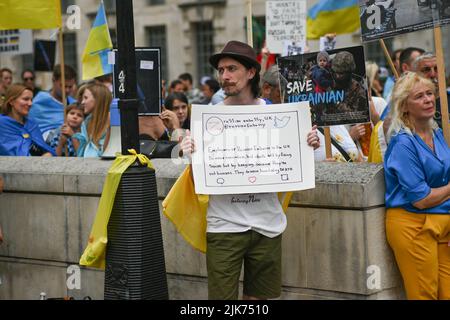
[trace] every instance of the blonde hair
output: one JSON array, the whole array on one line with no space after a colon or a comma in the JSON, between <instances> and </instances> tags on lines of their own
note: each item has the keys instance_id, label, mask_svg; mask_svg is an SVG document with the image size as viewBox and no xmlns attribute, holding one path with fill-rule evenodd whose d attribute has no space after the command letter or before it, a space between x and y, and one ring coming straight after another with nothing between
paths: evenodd
<instances>
[{"instance_id":1,"label":"blonde hair","mask_svg":"<svg viewBox=\"0 0 450 320\"><path fill-rule=\"evenodd\" d=\"M109 115L110 105L112 101L112 94L105 86L100 84L91 83L84 86L84 91L89 90L92 94L95 100L94 109L93 107L92 115L87 127L87 131L89 138L95 145L99 146L99 141L104 133L106 132L110 125L109 120Z\"/></svg>"},{"instance_id":2,"label":"blonde hair","mask_svg":"<svg viewBox=\"0 0 450 320\"><path fill-rule=\"evenodd\" d=\"M371 61L367 61L366 64L366 75L368 80L368 84L372 87L374 81L379 71L379 67L376 63Z\"/></svg>"},{"instance_id":3,"label":"blonde hair","mask_svg":"<svg viewBox=\"0 0 450 320\"><path fill-rule=\"evenodd\" d=\"M405 109L409 95L411 94L411 91L416 84L423 84L429 88L436 95L435 86L429 79L425 78L414 72L407 72L397 80L392 92L391 99L391 105L390 116L392 121L387 134L388 141L402 129L403 129L408 133L412 135L415 130L414 123L411 122ZM430 119L429 125L429 129L432 130L439 128L434 119Z\"/></svg>"},{"instance_id":4,"label":"blonde hair","mask_svg":"<svg viewBox=\"0 0 450 320\"><path fill-rule=\"evenodd\" d=\"M2 106L1 105L2 113L5 115L9 115L11 112L13 107L11 103L20 97L24 91L28 90L32 92L33 93L32 89L22 84L12 84L8 89L5 94L4 100Z\"/></svg>"}]
</instances>

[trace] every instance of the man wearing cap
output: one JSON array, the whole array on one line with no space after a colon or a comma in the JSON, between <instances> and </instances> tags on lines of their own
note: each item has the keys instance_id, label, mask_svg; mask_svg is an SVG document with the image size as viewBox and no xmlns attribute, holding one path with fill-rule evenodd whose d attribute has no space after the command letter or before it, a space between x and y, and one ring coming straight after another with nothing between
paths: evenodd
<instances>
[{"instance_id":1,"label":"man wearing cap","mask_svg":"<svg viewBox=\"0 0 450 320\"><path fill-rule=\"evenodd\" d=\"M256 193L254 194L244 194L210 195L207 208L206 253L208 277L208 293L209 299L238 299L239 279L243 261L244 263L244 278L243 299L266 299L279 297L281 293L281 235L286 228L287 222L283 209L276 193ZM227 105L261 105L265 104L264 100L259 98L260 65L257 61L255 51L248 45L238 41L229 41L221 52L210 57L210 62L213 67L218 70L218 79L226 96L222 104ZM194 151L194 143L188 134L181 144L183 154L189 154ZM315 148L320 145L315 126L307 137L307 144Z\"/></svg>"},{"instance_id":2,"label":"man wearing cap","mask_svg":"<svg viewBox=\"0 0 450 320\"><path fill-rule=\"evenodd\" d=\"M261 98L265 99L266 104L277 104L281 103L280 89L279 78L279 69L277 65L272 65L264 74L262 78L261 85Z\"/></svg>"}]
</instances>

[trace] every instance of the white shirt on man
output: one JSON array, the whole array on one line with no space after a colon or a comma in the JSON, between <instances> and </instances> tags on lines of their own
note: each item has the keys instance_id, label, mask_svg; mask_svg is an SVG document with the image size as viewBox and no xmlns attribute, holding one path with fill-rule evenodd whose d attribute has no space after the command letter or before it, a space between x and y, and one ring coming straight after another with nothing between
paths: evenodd
<instances>
[{"instance_id":1,"label":"white shirt on man","mask_svg":"<svg viewBox=\"0 0 450 320\"><path fill-rule=\"evenodd\" d=\"M217 195L210 195L207 216L207 232L214 233L239 233L253 230L265 236L272 238L281 234L285 229L287 225L287 219L284 213L278 197L277 193L257 193L253 194L239 194ZM264 99L258 99L260 105L266 105ZM222 101L216 105L225 105Z\"/></svg>"}]
</instances>

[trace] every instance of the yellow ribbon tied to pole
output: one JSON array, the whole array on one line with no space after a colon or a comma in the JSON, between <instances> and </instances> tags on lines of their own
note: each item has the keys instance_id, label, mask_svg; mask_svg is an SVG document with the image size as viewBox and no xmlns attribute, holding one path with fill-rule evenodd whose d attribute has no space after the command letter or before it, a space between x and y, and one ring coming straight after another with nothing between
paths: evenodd
<instances>
[{"instance_id":1,"label":"yellow ribbon tied to pole","mask_svg":"<svg viewBox=\"0 0 450 320\"><path fill-rule=\"evenodd\" d=\"M84 251L80 259L79 264L85 266L103 269L105 269L105 264L106 246L108 241L107 232L107 228L112 209L114 205L116 193L121 180L122 175L127 169L130 166L138 160L141 164L153 169L154 168L150 161L145 155L139 154L138 155L134 149L129 149L128 151L131 155L124 155L118 154L107 174L99 204L97 210L96 216L91 230L87 246Z\"/></svg>"}]
</instances>

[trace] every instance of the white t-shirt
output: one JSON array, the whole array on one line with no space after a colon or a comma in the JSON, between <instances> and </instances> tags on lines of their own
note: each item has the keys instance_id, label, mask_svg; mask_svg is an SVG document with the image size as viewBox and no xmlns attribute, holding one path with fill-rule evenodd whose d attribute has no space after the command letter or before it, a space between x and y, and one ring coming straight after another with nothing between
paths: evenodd
<instances>
[{"instance_id":1,"label":"white t-shirt","mask_svg":"<svg viewBox=\"0 0 450 320\"><path fill-rule=\"evenodd\" d=\"M353 161L356 161L359 157L360 154L358 149L350 135L347 129L344 125L340 125L336 126L330 126L330 134L339 144L347 153ZM314 151L314 155L315 161L322 161L326 159L325 138L323 134L319 130L317 133L320 139L320 147ZM346 162L345 158L332 143L332 158L339 162Z\"/></svg>"},{"instance_id":2,"label":"white t-shirt","mask_svg":"<svg viewBox=\"0 0 450 320\"><path fill-rule=\"evenodd\" d=\"M207 217L207 232L215 233L224 232L222 233L242 232L253 230L265 236L272 238L277 236L285 230L287 224L287 220L277 195L276 193L259 193L255 194L212 195L210 195Z\"/></svg>"},{"instance_id":3,"label":"white t-shirt","mask_svg":"<svg viewBox=\"0 0 450 320\"><path fill-rule=\"evenodd\" d=\"M381 97L372 96L372 98L374 105L375 109L380 117L387 105L387 103L385 99Z\"/></svg>"},{"instance_id":4,"label":"white t-shirt","mask_svg":"<svg viewBox=\"0 0 450 320\"><path fill-rule=\"evenodd\" d=\"M210 195L207 216L207 232L214 233L233 233L244 232L249 230L253 230L265 236L272 238L277 236L285 230L287 224L287 220L276 193L259 193L255 194L241 194L219 195ZM258 104L262 105L266 104L263 99L258 99ZM225 104L222 102L217 105Z\"/></svg>"}]
</instances>

